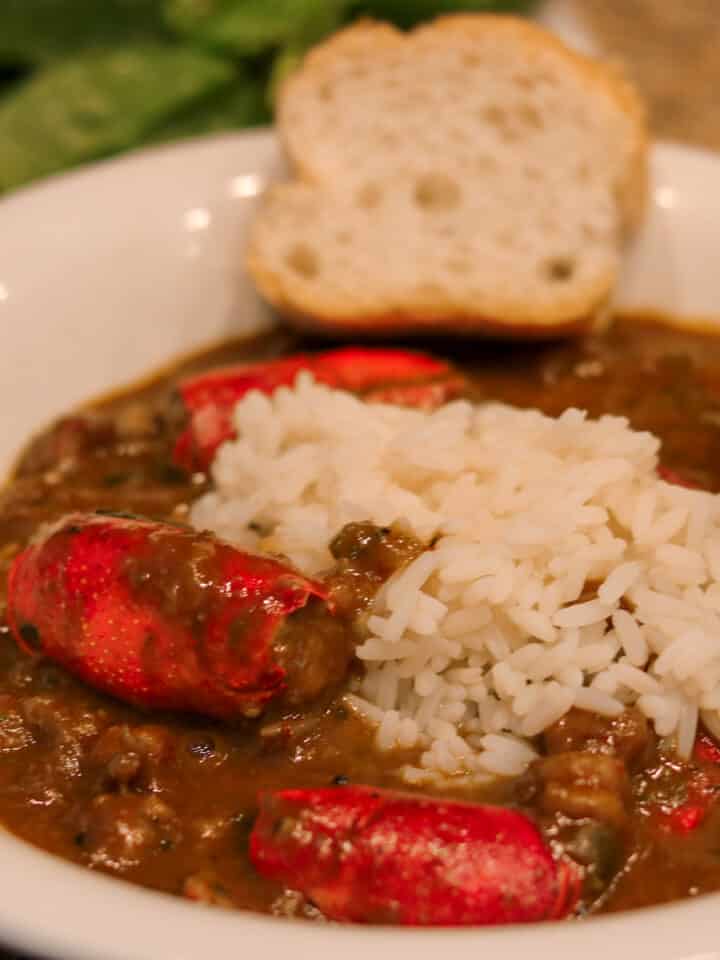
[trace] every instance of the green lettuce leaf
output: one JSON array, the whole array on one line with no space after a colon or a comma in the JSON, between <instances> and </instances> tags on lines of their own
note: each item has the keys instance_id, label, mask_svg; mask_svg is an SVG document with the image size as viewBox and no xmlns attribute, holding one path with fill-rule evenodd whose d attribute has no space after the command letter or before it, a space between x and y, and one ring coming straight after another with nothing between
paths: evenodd
<instances>
[{"instance_id":1,"label":"green lettuce leaf","mask_svg":"<svg viewBox=\"0 0 720 960\"><path fill-rule=\"evenodd\" d=\"M268 123L271 118L266 102L265 83L241 72L230 90L223 90L183 111L158 128L147 138L147 142L162 142L186 138L193 136Z\"/></svg>"},{"instance_id":2,"label":"green lettuce leaf","mask_svg":"<svg viewBox=\"0 0 720 960\"><path fill-rule=\"evenodd\" d=\"M172 28L185 37L215 48L242 56L255 55L283 44L292 33L297 18L302 15L303 0L166 0L165 7L166 21Z\"/></svg>"},{"instance_id":3,"label":"green lettuce leaf","mask_svg":"<svg viewBox=\"0 0 720 960\"><path fill-rule=\"evenodd\" d=\"M0 191L79 163L133 146L154 130L193 104L231 85L235 75L233 66L208 54L178 45L156 46L123 47L110 51L88 53L45 68L0 102Z\"/></svg>"},{"instance_id":4,"label":"green lettuce leaf","mask_svg":"<svg viewBox=\"0 0 720 960\"><path fill-rule=\"evenodd\" d=\"M168 33L163 21L160 0L0 0L0 62L12 64L42 64L66 55L90 48L122 45L160 39Z\"/></svg>"},{"instance_id":5,"label":"green lettuce leaf","mask_svg":"<svg viewBox=\"0 0 720 960\"><path fill-rule=\"evenodd\" d=\"M454 12L496 12L503 13L522 12L533 5L533 0L361 0L359 7L361 12L369 16L389 20L402 27L410 27L423 20Z\"/></svg>"},{"instance_id":6,"label":"green lettuce leaf","mask_svg":"<svg viewBox=\"0 0 720 960\"><path fill-rule=\"evenodd\" d=\"M174 30L188 38L217 50L243 57L256 56L291 43L312 42L323 37L341 24L351 0L165 0L166 21Z\"/></svg>"},{"instance_id":7,"label":"green lettuce leaf","mask_svg":"<svg viewBox=\"0 0 720 960\"><path fill-rule=\"evenodd\" d=\"M273 59L268 86L266 99L270 109L274 109L277 94L284 80L299 67L309 45L299 44L288 44Z\"/></svg>"}]
</instances>

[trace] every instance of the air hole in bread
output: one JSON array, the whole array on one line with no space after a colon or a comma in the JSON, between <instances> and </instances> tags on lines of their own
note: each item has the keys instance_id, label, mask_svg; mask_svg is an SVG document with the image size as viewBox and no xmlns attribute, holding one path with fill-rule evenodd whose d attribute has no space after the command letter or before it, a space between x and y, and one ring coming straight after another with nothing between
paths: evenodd
<instances>
[{"instance_id":1,"label":"air hole in bread","mask_svg":"<svg viewBox=\"0 0 720 960\"><path fill-rule=\"evenodd\" d=\"M367 182L359 188L356 194L356 202L359 207L366 209L370 209L378 207L382 200L382 192L379 186L375 183L371 182Z\"/></svg>"},{"instance_id":2,"label":"air hole in bread","mask_svg":"<svg viewBox=\"0 0 720 960\"><path fill-rule=\"evenodd\" d=\"M466 52L462 58L462 62L464 66L470 67L474 67L478 66L482 63L482 59L478 52Z\"/></svg>"},{"instance_id":3,"label":"air hole in bread","mask_svg":"<svg viewBox=\"0 0 720 960\"><path fill-rule=\"evenodd\" d=\"M583 239L592 243L601 243L607 241L607 231L593 223L584 223L581 227L581 232Z\"/></svg>"},{"instance_id":4,"label":"air hole in bread","mask_svg":"<svg viewBox=\"0 0 720 960\"><path fill-rule=\"evenodd\" d=\"M445 211L454 209L459 205L461 197L460 188L455 180L443 173L434 172L425 174L416 181L414 193L414 199L416 204L423 209L430 212L435 211Z\"/></svg>"},{"instance_id":5,"label":"air hole in bread","mask_svg":"<svg viewBox=\"0 0 720 960\"><path fill-rule=\"evenodd\" d=\"M333 88L329 82L324 82L319 88L318 92L319 98L323 101L328 102L333 99Z\"/></svg>"},{"instance_id":6,"label":"air hole in bread","mask_svg":"<svg viewBox=\"0 0 720 960\"><path fill-rule=\"evenodd\" d=\"M497 170L497 162L495 158L490 155L484 154L479 154L476 159L476 169L481 174L490 174Z\"/></svg>"},{"instance_id":7,"label":"air hole in bread","mask_svg":"<svg viewBox=\"0 0 720 960\"><path fill-rule=\"evenodd\" d=\"M316 254L314 250L305 244L296 244L287 254L285 260L288 267L298 275L306 279L314 279L319 273L319 262Z\"/></svg>"},{"instance_id":8,"label":"air hole in bread","mask_svg":"<svg viewBox=\"0 0 720 960\"><path fill-rule=\"evenodd\" d=\"M539 111L534 105L528 104L523 104L518 109L518 116L525 126L534 129L540 130L543 126L543 122Z\"/></svg>"},{"instance_id":9,"label":"air hole in bread","mask_svg":"<svg viewBox=\"0 0 720 960\"><path fill-rule=\"evenodd\" d=\"M481 119L497 129L502 131L507 125L507 116L504 110L496 105L492 104L483 109L481 113Z\"/></svg>"},{"instance_id":10,"label":"air hole in bread","mask_svg":"<svg viewBox=\"0 0 720 960\"><path fill-rule=\"evenodd\" d=\"M470 274L473 270L473 263L465 258L455 257L447 260L445 264L447 270L451 273L458 275L465 275Z\"/></svg>"},{"instance_id":11,"label":"air hole in bread","mask_svg":"<svg viewBox=\"0 0 720 960\"><path fill-rule=\"evenodd\" d=\"M577 167L576 174L579 181L583 183L587 183L590 179L591 171L588 163L584 161L579 163Z\"/></svg>"},{"instance_id":12,"label":"air hole in bread","mask_svg":"<svg viewBox=\"0 0 720 960\"><path fill-rule=\"evenodd\" d=\"M506 142L515 142L518 138L518 132L513 126L512 119L503 109L496 105L489 105L481 113L480 120L495 129L501 139Z\"/></svg>"},{"instance_id":13,"label":"air hole in bread","mask_svg":"<svg viewBox=\"0 0 720 960\"><path fill-rule=\"evenodd\" d=\"M572 279L576 268L576 264L573 258L564 256L550 257L544 261L542 268L546 276L551 282L558 283L567 282Z\"/></svg>"}]
</instances>

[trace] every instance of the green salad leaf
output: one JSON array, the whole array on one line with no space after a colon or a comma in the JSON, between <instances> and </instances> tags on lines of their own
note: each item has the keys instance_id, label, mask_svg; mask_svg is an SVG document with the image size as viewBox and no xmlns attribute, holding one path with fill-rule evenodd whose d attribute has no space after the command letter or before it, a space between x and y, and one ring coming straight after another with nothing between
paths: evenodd
<instances>
[{"instance_id":1,"label":"green salad leaf","mask_svg":"<svg viewBox=\"0 0 720 960\"><path fill-rule=\"evenodd\" d=\"M166 0L164 8L167 24L178 32L216 50L238 56L256 56L289 43L296 43L305 38L319 39L342 23L343 15L350 6L350 0Z\"/></svg>"},{"instance_id":2,"label":"green salad leaf","mask_svg":"<svg viewBox=\"0 0 720 960\"><path fill-rule=\"evenodd\" d=\"M0 0L0 193L28 181L83 162L146 143L253 125L270 120L274 96L281 82L297 67L308 48L358 16L374 16L408 28L421 20L453 11L521 11L533 5L531 0Z\"/></svg>"},{"instance_id":3,"label":"green salad leaf","mask_svg":"<svg viewBox=\"0 0 720 960\"><path fill-rule=\"evenodd\" d=\"M163 21L159 0L0 0L0 64L42 64L66 55L91 48L123 45L134 42L145 42L164 38L168 32Z\"/></svg>"},{"instance_id":4,"label":"green salad leaf","mask_svg":"<svg viewBox=\"0 0 720 960\"><path fill-rule=\"evenodd\" d=\"M532 0L362 0L359 6L362 14L392 21L397 25L406 28L413 26L423 20L454 12L491 12L504 13L523 12L532 6Z\"/></svg>"},{"instance_id":5,"label":"green salad leaf","mask_svg":"<svg viewBox=\"0 0 720 960\"><path fill-rule=\"evenodd\" d=\"M307 44L288 44L275 57L270 71L267 94L267 103L272 111L278 91L284 80L298 68L308 48Z\"/></svg>"},{"instance_id":6,"label":"green salad leaf","mask_svg":"<svg viewBox=\"0 0 720 960\"><path fill-rule=\"evenodd\" d=\"M195 31L209 20L216 16L223 10L227 9L232 0L161 0L161 7L164 20L169 27L178 34L185 36L192 36Z\"/></svg>"},{"instance_id":7,"label":"green salad leaf","mask_svg":"<svg viewBox=\"0 0 720 960\"><path fill-rule=\"evenodd\" d=\"M252 56L281 45L290 37L297 21L302 15L303 0L217 0L167 0L165 7L167 23L180 33L208 46L241 56Z\"/></svg>"},{"instance_id":8,"label":"green salad leaf","mask_svg":"<svg viewBox=\"0 0 720 960\"><path fill-rule=\"evenodd\" d=\"M230 89L224 89L182 111L152 132L146 142L166 142L200 135L253 126L270 122L271 113L266 102L266 86L264 80L241 71Z\"/></svg>"},{"instance_id":9,"label":"green salad leaf","mask_svg":"<svg viewBox=\"0 0 720 960\"><path fill-rule=\"evenodd\" d=\"M268 81L267 101L272 109L276 94L281 84L300 64L305 54L311 47L343 25L350 7L352 0L306 0L304 20L296 24L294 33L276 54L273 59Z\"/></svg>"},{"instance_id":10,"label":"green salad leaf","mask_svg":"<svg viewBox=\"0 0 720 960\"><path fill-rule=\"evenodd\" d=\"M133 145L192 104L232 84L236 72L230 64L192 48L153 45L121 48L110 51L87 53L46 68L0 103L0 191L32 179Z\"/></svg>"}]
</instances>

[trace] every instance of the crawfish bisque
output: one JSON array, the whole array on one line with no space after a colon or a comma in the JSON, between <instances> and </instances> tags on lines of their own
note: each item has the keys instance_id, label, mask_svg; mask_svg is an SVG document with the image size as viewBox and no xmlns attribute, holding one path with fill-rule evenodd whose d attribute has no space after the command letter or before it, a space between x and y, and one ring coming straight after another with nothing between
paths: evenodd
<instances>
[{"instance_id":1,"label":"crawfish bisque","mask_svg":"<svg viewBox=\"0 0 720 960\"><path fill-rule=\"evenodd\" d=\"M720 345L711 339L636 322L568 346L462 346L456 358L358 347L315 354L279 335L217 350L89 410L66 416L30 443L0 501L1 560L7 591L0 645L0 818L16 834L69 860L193 900L310 919L431 925L516 923L613 911L720 889L720 863L713 840L720 825L720 653L719 487Z\"/></svg>"}]
</instances>

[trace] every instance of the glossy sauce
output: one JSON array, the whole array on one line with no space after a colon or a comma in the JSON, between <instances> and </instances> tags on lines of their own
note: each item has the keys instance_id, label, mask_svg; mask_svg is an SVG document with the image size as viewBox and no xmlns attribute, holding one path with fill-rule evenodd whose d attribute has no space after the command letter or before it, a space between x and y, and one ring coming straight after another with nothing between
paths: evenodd
<instances>
[{"instance_id":1,"label":"glossy sauce","mask_svg":"<svg viewBox=\"0 0 720 960\"><path fill-rule=\"evenodd\" d=\"M370 731L333 696L309 709L286 708L235 727L184 717L145 714L93 693L56 666L20 653L0 620L0 820L21 837L70 860L148 886L208 902L318 919L316 909L296 895L258 878L249 863L246 848L259 790L349 782L400 786L393 771L410 756L376 754ZM720 803L700 828L680 837L657 828L649 811L660 802L670 809L685 798L690 782L700 773L720 793L720 773L705 764L684 765L663 754L654 736L632 715L617 726L574 714L539 745L546 755L529 775L486 791L453 789L457 797L515 803L538 818L547 836L587 867L583 911L612 911L720 889ZM613 412L662 437L662 462L686 479L713 490L720 489L720 340L636 322L618 323L609 334L567 345L463 344L456 347L422 344L456 362L472 377L471 398L537 407L555 416L572 405L596 416ZM0 500L0 588L10 561L41 524L75 510L129 511L160 519L186 520L189 504L208 487L204 475L186 476L171 465L170 451L178 414L172 386L180 375L234 362L273 357L308 346L283 333L252 341L230 343L193 358L151 382L96 404L90 416L70 417L31 443ZM336 595L349 605L366 601L393 565L383 538L360 562L351 540L337 545ZM399 557L412 556L413 544L403 545Z\"/></svg>"}]
</instances>

